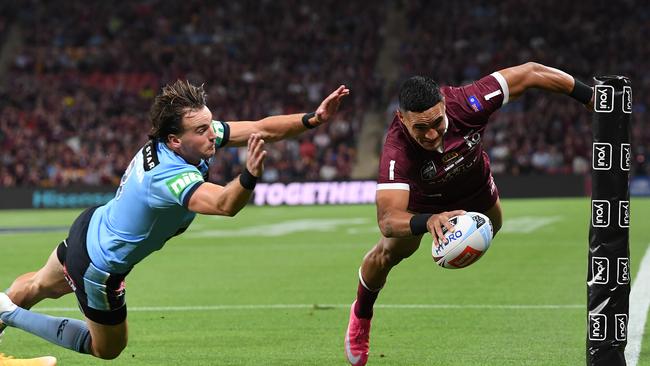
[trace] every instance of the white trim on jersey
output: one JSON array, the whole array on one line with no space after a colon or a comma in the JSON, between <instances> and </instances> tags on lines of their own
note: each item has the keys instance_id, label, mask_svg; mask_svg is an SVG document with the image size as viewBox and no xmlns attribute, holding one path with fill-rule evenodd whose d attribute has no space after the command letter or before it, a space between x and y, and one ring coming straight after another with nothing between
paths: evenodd
<instances>
[{"instance_id":1,"label":"white trim on jersey","mask_svg":"<svg viewBox=\"0 0 650 366\"><path fill-rule=\"evenodd\" d=\"M377 190L389 190L394 189L410 191L410 189L409 184L405 183L378 183L377 186Z\"/></svg>"},{"instance_id":2,"label":"white trim on jersey","mask_svg":"<svg viewBox=\"0 0 650 366\"><path fill-rule=\"evenodd\" d=\"M508 103L509 99L509 90L507 82L503 76L498 72L493 72L491 75L497 80L500 85L504 95L503 98L502 106Z\"/></svg>"}]
</instances>

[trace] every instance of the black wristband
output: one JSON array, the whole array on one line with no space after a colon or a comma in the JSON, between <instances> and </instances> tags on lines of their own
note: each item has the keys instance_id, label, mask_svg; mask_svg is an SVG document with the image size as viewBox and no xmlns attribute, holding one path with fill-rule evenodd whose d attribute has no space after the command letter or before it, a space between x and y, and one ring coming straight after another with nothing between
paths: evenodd
<instances>
[{"instance_id":1,"label":"black wristband","mask_svg":"<svg viewBox=\"0 0 650 366\"><path fill-rule=\"evenodd\" d=\"M246 167L245 166L242 172L239 177L239 181L242 187L248 190L254 190L258 178L254 176L250 173Z\"/></svg>"},{"instance_id":2,"label":"black wristband","mask_svg":"<svg viewBox=\"0 0 650 366\"><path fill-rule=\"evenodd\" d=\"M315 112L309 112L311 113L306 113L302 118L302 124L308 129L312 129L318 126L312 125L309 123L309 119L310 119L316 115Z\"/></svg>"},{"instance_id":3,"label":"black wristband","mask_svg":"<svg viewBox=\"0 0 650 366\"><path fill-rule=\"evenodd\" d=\"M433 215L431 214L417 214L412 216L410 220L410 228L413 235L420 235L428 232L427 223L428 219Z\"/></svg>"},{"instance_id":4,"label":"black wristband","mask_svg":"<svg viewBox=\"0 0 650 366\"><path fill-rule=\"evenodd\" d=\"M593 93L593 88L574 78L574 86L573 90L568 95L585 105L590 103L592 99Z\"/></svg>"}]
</instances>

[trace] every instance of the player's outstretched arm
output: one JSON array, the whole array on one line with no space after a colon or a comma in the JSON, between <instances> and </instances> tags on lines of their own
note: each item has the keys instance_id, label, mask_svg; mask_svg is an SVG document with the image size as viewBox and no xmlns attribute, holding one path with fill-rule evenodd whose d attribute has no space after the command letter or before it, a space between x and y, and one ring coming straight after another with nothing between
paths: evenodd
<instances>
[{"instance_id":1,"label":"player's outstretched arm","mask_svg":"<svg viewBox=\"0 0 650 366\"><path fill-rule=\"evenodd\" d=\"M254 133L259 134L265 141L270 142L279 140L295 136L307 130L318 126L331 120L332 116L337 112L341 102L345 96L349 95L350 91L345 85L341 85L323 100L315 112L286 115L271 116L258 121L240 121L228 122L230 129L230 135L226 146L243 146L247 141L249 136Z\"/></svg>"},{"instance_id":2,"label":"player's outstretched arm","mask_svg":"<svg viewBox=\"0 0 650 366\"><path fill-rule=\"evenodd\" d=\"M407 210L409 199L409 191L397 189L392 190L378 190L376 199L377 203L377 218L379 227L384 237L405 237L419 235L430 232L433 237L435 242L445 240L442 231L443 226L452 231L453 227L448 220L454 216L460 215L465 213L465 211L459 210L434 214L418 214L414 215Z\"/></svg>"},{"instance_id":3,"label":"player's outstretched arm","mask_svg":"<svg viewBox=\"0 0 650 366\"><path fill-rule=\"evenodd\" d=\"M257 178L261 176L263 171L263 163L267 153L264 149L264 141L259 134L252 134L248 140L248 151L246 165L246 170L237 178L230 182L225 186L205 182L194 192L190 198L188 207L191 211L203 214L219 215L226 216L234 216L246 205L253 191Z\"/></svg>"},{"instance_id":4,"label":"player's outstretched arm","mask_svg":"<svg viewBox=\"0 0 650 366\"><path fill-rule=\"evenodd\" d=\"M525 91L531 88L538 88L544 90L568 95L579 101L591 110L593 105L593 91L591 87L581 82L566 72L534 62L529 62L524 64L504 69L499 71L506 81L508 85L510 99L515 99L522 95Z\"/></svg>"}]
</instances>

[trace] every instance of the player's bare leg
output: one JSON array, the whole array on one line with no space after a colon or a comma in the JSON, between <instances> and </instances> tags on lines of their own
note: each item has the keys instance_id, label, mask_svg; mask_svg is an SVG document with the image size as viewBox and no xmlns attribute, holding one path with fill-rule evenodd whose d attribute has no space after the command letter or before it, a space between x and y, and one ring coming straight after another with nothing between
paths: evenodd
<instances>
[{"instance_id":1,"label":"player's bare leg","mask_svg":"<svg viewBox=\"0 0 650 366\"><path fill-rule=\"evenodd\" d=\"M7 294L13 303L25 309L29 309L45 298L58 298L73 291L63 277L63 267L56 256L56 248L49 257L46 263L39 271L26 273L16 278L7 291ZM0 340L4 335L4 331L6 327L0 319Z\"/></svg>"},{"instance_id":2,"label":"player's bare leg","mask_svg":"<svg viewBox=\"0 0 650 366\"><path fill-rule=\"evenodd\" d=\"M72 292L72 290L64 278L63 267L59 261L55 249L49 257L46 263L39 271L35 272L26 273L18 277L11 285L6 293L13 303L25 309L29 309L44 299L49 298L55 299Z\"/></svg>"},{"instance_id":3,"label":"player's bare leg","mask_svg":"<svg viewBox=\"0 0 650 366\"><path fill-rule=\"evenodd\" d=\"M96 357L109 360L117 358L126 346L128 341L128 329L126 320L118 325L103 325L86 318L86 322L91 335L91 340L90 353Z\"/></svg>"},{"instance_id":4,"label":"player's bare leg","mask_svg":"<svg viewBox=\"0 0 650 366\"><path fill-rule=\"evenodd\" d=\"M503 219L502 216L502 211L499 197L493 206L484 213L489 218L492 223L493 227L493 237L495 236L502 226Z\"/></svg>"},{"instance_id":5,"label":"player's bare leg","mask_svg":"<svg viewBox=\"0 0 650 366\"><path fill-rule=\"evenodd\" d=\"M359 272L359 281L357 297L350 310L350 318L345 339L345 351L348 361L355 366L363 366L367 362L369 350L369 337L372 309L379 292L385 283L390 270L402 260L409 257L418 249L422 235L398 238L387 238L382 236L379 242L371 251L366 254Z\"/></svg>"},{"instance_id":6,"label":"player's bare leg","mask_svg":"<svg viewBox=\"0 0 650 366\"><path fill-rule=\"evenodd\" d=\"M417 236L396 238L390 238L382 237L376 246L368 252L364 258L361 268L361 278L370 290L377 291L382 288L391 269L404 259L410 257L419 247L422 235Z\"/></svg>"}]
</instances>

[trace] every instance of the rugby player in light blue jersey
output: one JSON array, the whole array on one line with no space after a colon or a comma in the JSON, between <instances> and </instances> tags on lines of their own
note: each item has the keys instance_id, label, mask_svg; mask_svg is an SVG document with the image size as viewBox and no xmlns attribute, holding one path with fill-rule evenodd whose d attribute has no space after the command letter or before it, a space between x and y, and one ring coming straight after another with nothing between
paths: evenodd
<instances>
[{"instance_id":1,"label":"rugby player in light blue jersey","mask_svg":"<svg viewBox=\"0 0 650 366\"><path fill-rule=\"evenodd\" d=\"M202 86L198 87L183 80L164 87L161 94L156 97L150 111L152 126L149 141L135 155L123 176L114 198L105 205L86 209L72 224L67 238L53 251L44 267L38 271L24 274L16 279L5 293L0 293L0 319L4 325L22 329L63 347L105 359L117 358L127 344L127 313L124 279L136 264L153 252L162 248L168 239L185 231L197 213L213 215L234 216L245 206L263 169L265 141L274 141L293 136L330 120L349 91L343 84L329 95L313 113L272 116L258 121L221 122L215 120L206 105L206 95ZM246 143L248 147L246 164L240 177L223 186L207 182L209 160L217 148L225 146L242 146ZM57 298L74 291L86 320L53 317L29 311L31 307L46 298Z\"/></svg>"}]
</instances>

